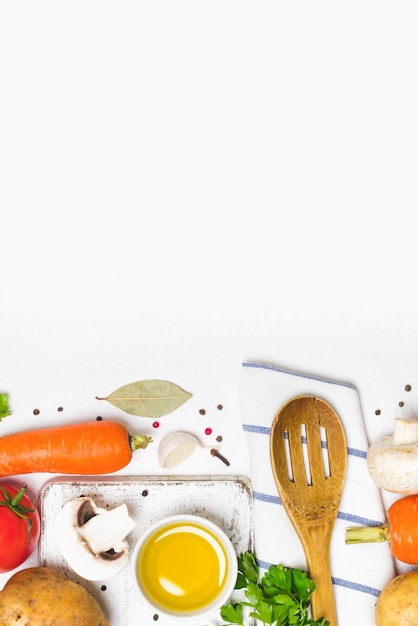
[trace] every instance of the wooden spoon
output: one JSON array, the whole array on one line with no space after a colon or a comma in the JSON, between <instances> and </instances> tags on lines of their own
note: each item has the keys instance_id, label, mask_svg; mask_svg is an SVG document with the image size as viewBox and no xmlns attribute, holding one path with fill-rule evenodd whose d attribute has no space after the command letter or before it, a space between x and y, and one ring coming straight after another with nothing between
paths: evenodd
<instances>
[{"instance_id":1,"label":"wooden spoon","mask_svg":"<svg viewBox=\"0 0 418 626\"><path fill-rule=\"evenodd\" d=\"M316 588L311 597L312 616L316 620L324 617L330 622L330 626L337 626L337 619L330 567L329 549L332 531L337 514L343 488L347 458L347 445L344 431L338 416L329 404L318 398L311 396L300 396L290 400L277 412L272 424L270 438L270 454L273 473L277 488L282 502L303 546L310 578L316 583ZM321 435L326 444L321 445Z\"/></svg>"}]
</instances>

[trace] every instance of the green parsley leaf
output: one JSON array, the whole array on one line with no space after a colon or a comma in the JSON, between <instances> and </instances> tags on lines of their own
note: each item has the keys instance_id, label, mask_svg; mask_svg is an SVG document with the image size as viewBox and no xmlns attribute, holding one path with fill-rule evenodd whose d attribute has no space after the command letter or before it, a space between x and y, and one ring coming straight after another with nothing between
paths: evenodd
<instances>
[{"instance_id":1,"label":"green parsley leaf","mask_svg":"<svg viewBox=\"0 0 418 626\"><path fill-rule=\"evenodd\" d=\"M243 619L243 606L240 604L229 603L228 605L224 605L221 609L221 617L229 623L227 624L235 624L241 626L244 624Z\"/></svg>"},{"instance_id":2,"label":"green parsley leaf","mask_svg":"<svg viewBox=\"0 0 418 626\"><path fill-rule=\"evenodd\" d=\"M256 606L256 610L250 612L250 616L266 624L273 624L273 609L272 605L267 602L261 599Z\"/></svg>"},{"instance_id":3,"label":"green parsley leaf","mask_svg":"<svg viewBox=\"0 0 418 626\"><path fill-rule=\"evenodd\" d=\"M270 588L271 591L277 592L277 590L281 590L290 593L292 592L292 585L293 581L292 572L290 569L286 568L282 565L278 565L274 566L270 566L263 578L263 586L266 590Z\"/></svg>"},{"instance_id":4,"label":"green parsley leaf","mask_svg":"<svg viewBox=\"0 0 418 626\"><path fill-rule=\"evenodd\" d=\"M246 552L238 556L238 574L235 589L242 590L245 598L243 601L226 605L221 609L221 616L226 622L223 626L235 625L244 626L244 608L249 609L248 615L265 625L280 626L329 626L329 621L324 618L314 620L310 618L310 597L316 586L314 581L310 579L305 571L295 568L286 567L281 564L270 566L261 578L255 554L250 552Z\"/></svg>"},{"instance_id":5,"label":"green parsley leaf","mask_svg":"<svg viewBox=\"0 0 418 626\"><path fill-rule=\"evenodd\" d=\"M259 585L253 582L249 582L246 589L244 593L248 601L245 605L251 606L255 606L263 601L263 592Z\"/></svg>"},{"instance_id":6,"label":"green parsley leaf","mask_svg":"<svg viewBox=\"0 0 418 626\"><path fill-rule=\"evenodd\" d=\"M259 578L259 569L255 557L253 553L247 551L238 556L238 570L241 575L246 582L252 582L257 583ZM241 587L235 587L238 588L243 588Z\"/></svg>"},{"instance_id":7,"label":"green parsley leaf","mask_svg":"<svg viewBox=\"0 0 418 626\"><path fill-rule=\"evenodd\" d=\"M309 605L310 600L310 596L316 587L315 582L309 579L307 573L300 570L296 569L292 571L292 582L293 588L295 592L299 597L304 608Z\"/></svg>"},{"instance_id":8,"label":"green parsley leaf","mask_svg":"<svg viewBox=\"0 0 418 626\"><path fill-rule=\"evenodd\" d=\"M8 395L4 393L0 393L0 420L12 414L10 410L9 405Z\"/></svg>"}]
</instances>

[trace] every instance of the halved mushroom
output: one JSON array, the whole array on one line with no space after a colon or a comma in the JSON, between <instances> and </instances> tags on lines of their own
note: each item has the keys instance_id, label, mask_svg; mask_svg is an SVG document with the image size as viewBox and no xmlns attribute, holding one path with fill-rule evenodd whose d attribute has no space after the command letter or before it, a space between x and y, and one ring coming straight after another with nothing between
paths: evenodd
<instances>
[{"instance_id":1,"label":"halved mushroom","mask_svg":"<svg viewBox=\"0 0 418 626\"><path fill-rule=\"evenodd\" d=\"M395 418L394 430L393 434L382 437L370 446L367 455L367 465L369 473L376 485L382 489L391 492L405 494L413 494L418 492L418 418Z\"/></svg>"},{"instance_id":2,"label":"halved mushroom","mask_svg":"<svg viewBox=\"0 0 418 626\"><path fill-rule=\"evenodd\" d=\"M98 506L91 497L83 496L70 501L61 508L55 520L54 529L55 536L58 547L66 561L76 573L87 580L107 580L121 571L127 563L129 556L129 547L125 537L135 528L136 523L130 515L125 503L118 506L113 509L108 509Z\"/></svg>"}]
</instances>

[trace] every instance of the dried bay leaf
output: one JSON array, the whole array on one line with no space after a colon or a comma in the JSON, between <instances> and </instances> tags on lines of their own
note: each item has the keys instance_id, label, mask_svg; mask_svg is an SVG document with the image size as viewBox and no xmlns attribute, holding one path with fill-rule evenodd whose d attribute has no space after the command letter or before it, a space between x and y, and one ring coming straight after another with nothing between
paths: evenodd
<instances>
[{"instance_id":1,"label":"dried bay leaf","mask_svg":"<svg viewBox=\"0 0 418 626\"><path fill-rule=\"evenodd\" d=\"M130 414L145 417L150 417L155 418L163 416L172 412L186 402L192 395L182 389L177 385L168 381L154 379L133 382L120 387L106 397L95 397L99 400L106 400L118 408Z\"/></svg>"}]
</instances>

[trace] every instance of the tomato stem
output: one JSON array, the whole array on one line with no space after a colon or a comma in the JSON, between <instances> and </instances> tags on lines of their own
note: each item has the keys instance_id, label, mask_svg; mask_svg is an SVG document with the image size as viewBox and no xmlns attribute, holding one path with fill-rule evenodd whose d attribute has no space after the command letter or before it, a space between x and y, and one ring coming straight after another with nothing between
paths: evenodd
<instances>
[{"instance_id":1,"label":"tomato stem","mask_svg":"<svg viewBox=\"0 0 418 626\"><path fill-rule=\"evenodd\" d=\"M3 494L4 500L0 500L0 506L4 506L8 508L15 514L22 519L26 520L27 524L28 543L31 544L31 537L32 521L27 514L35 511L35 508L29 508L22 505L21 501L27 489L26 483L15 495L16 496L11 497L7 490L1 485L0 486L1 490Z\"/></svg>"},{"instance_id":2,"label":"tomato stem","mask_svg":"<svg viewBox=\"0 0 418 626\"><path fill-rule=\"evenodd\" d=\"M11 507L18 507L22 498L25 493L27 487L25 484L17 493L14 497L10 499L10 503ZM3 492L4 494L4 489Z\"/></svg>"}]
</instances>

